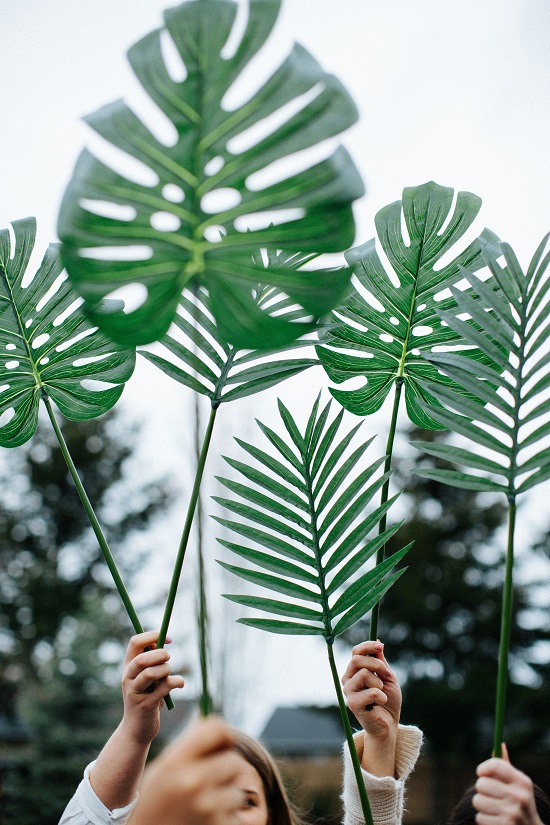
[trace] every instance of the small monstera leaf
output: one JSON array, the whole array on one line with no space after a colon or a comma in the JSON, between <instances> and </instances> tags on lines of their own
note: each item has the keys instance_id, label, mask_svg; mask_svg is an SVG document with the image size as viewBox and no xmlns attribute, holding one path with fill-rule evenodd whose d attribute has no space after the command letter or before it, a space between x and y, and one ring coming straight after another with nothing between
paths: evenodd
<instances>
[{"instance_id":1,"label":"small monstera leaf","mask_svg":"<svg viewBox=\"0 0 550 825\"><path fill-rule=\"evenodd\" d=\"M3 375L0 384L0 446L15 447L30 439L36 430L40 398L51 398L67 418L73 420L85 420L98 416L115 405L134 369L135 351L115 344L94 328L80 308L81 301L63 272L56 245L50 245L36 274L26 284L26 271L35 242L36 225L33 217L12 222L14 241L13 246L8 228L0 231L0 369Z\"/></svg>"},{"instance_id":2,"label":"small monstera leaf","mask_svg":"<svg viewBox=\"0 0 550 825\"><path fill-rule=\"evenodd\" d=\"M348 451L359 424L337 441L344 410L329 422L330 401L320 413L317 398L303 435L285 406L279 401L280 413L289 438L285 439L258 421L276 456L238 439L240 445L254 460L253 464L229 458L224 459L244 479L240 482L226 478L219 479L235 498L213 497L222 506L241 521L215 517L218 522L249 543L217 540L249 565L245 567L220 562L224 568L245 580L289 599L231 595L225 597L244 606L284 618L242 618L242 623L272 632L323 636L329 644L368 612L405 570L391 571L409 549L410 544L368 571L365 566L377 551L398 529L399 524L368 538L398 496L375 508L369 506L389 474L376 474L385 457L365 466L362 460L373 438Z\"/></svg>"},{"instance_id":3,"label":"small monstera leaf","mask_svg":"<svg viewBox=\"0 0 550 825\"><path fill-rule=\"evenodd\" d=\"M112 103L86 119L106 141L147 166L157 181L145 186L111 169L88 151L82 152L60 209L59 224L63 261L92 321L115 340L134 345L160 340L174 318L184 287L199 286L207 290L210 308L225 340L253 349L283 345L301 334L297 325L258 310L253 291L262 282L282 290L314 319L326 314L341 298L351 277L349 268L293 271L274 262L267 270L254 264L251 253L265 245L295 253L324 253L345 250L355 238L351 203L365 191L355 166L343 147L308 168L265 183L265 176L288 157L339 134L357 119L357 109L342 85L298 45L275 73L247 101L231 110L224 104L227 93L269 36L279 10L280 0L250 0L246 28L231 57L224 52L238 9L234 0L190 0L165 13L165 28L152 32L128 50L129 61L144 89L176 129L173 146L160 141L122 100ZM101 300L130 285L139 285L144 301L131 311L105 313ZM166 35L179 54L185 79L174 79L163 56L163 39Z\"/></svg>"},{"instance_id":4,"label":"small monstera leaf","mask_svg":"<svg viewBox=\"0 0 550 825\"><path fill-rule=\"evenodd\" d=\"M510 245L501 244L505 265L501 266L488 249L485 255L496 282L493 289L470 273L464 273L478 298L475 302L469 295L455 291L457 307L454 313L442 312L441 317L452 328L477 347L495 364L494 368L484 367L459 354L437 353L429 355L431 363L448 376L462 392L438 385L429 388L443 407L429 411L441 424L471 441L470 448L414 442L418 448L468 468L469 472L450 470L416 470L423 476L464 488L505 493L510 503L519 494L550 478L550 452L548 445L550 434L550 357L548 347L550 335L550 256L547 236L540 245L525 275ZM470 326L459 313L476 321L477 327Z\"/></svg>"},{"instance_id":5,"label":"small monstera leaf","mask_svg":"<svg viewBox=\"0 0 550 825\"><path fill-rule=\"evenodd\" d=\"M466 344L453 328L442 324L437 310L448 310L457 305L451 296L438 301L438 294L462 279L461 266L474 271L485 265L480 243L496 244L498 239L488 230L444 265L440 263L471 225L482 206L480 198L470 192L458 192L452 215L453 190L430 182L424 185L404 189L402 199L378 211L375 220L379 242L393 270L391 279L377 251L374 239L348 252L346 257L360 286L352 287L345 301L335 313L338 324L323 335L325 346L319 347L318 352L329 378L337 383L359 377L365 379L362 386L352 390L331 389L332 394L345 408L358 415L367 415L379 410L392 387L399 381L404 386L407 411L412 422L419 427L436 429L442 427L427 411L422 402L439 403L426 388L427 381L446 386L451 381L424 359L423 354L441 346L457 347ZM376 299L376 306L364 295L364 289ZM406 227L408 239L403 232L402 220Z\"/></svg>"},{"instance_id":6,"label":"small monstera leaf","mask_svg":"<svg viewBox=\"0 0 550 825\"><path fill-rule=\"evenodd\" d=\"M289 353L313 345L313 341L301 339L271 350L242 350L224 340L208 308L208 299L203 287L193 293L185 289L174 323L177 330L167 334L160 341L173 358L169 359L154 352L140 349L140 354L157 366L170 377L195 391L208 396L213 407L257 393L320 363L316 357L289 358ZM303 324L304 311L298 308L279 289L259 284L256 289L255 299L259 313L264 312L297 324ZM289 267L295 267L308 260L309 256L293 256L284 262ZM275 256L281 261L284 256L279 252L268 254L271 261ZM304 324L305 332L309 331L310 325Z\"/></svg>"}]
</instances>

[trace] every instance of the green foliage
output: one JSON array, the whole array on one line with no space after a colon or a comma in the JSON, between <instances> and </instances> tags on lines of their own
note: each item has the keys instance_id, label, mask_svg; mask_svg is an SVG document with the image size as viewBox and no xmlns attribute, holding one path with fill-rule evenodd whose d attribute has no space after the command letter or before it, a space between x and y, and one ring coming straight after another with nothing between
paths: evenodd
<instances>
[{"instance_id":1,"label":"green foliage","mask_svg":"<svg viewBox=\"0 0 550 825\"><path fill-rule=\"evenodd\" d=\"M276 458L251 444L238 440L239 445L257 462L253 465L226 457L227 462L246 482L242 483L226 478L218 479L236 498L213 497L218 503L243 520L238 522L216 516L217 521L238 535L252 541L255 547L217 539L221 544L249 563L250 567L240 567L221 562L222 566L243 579L291 598L285 601L257 596L225 596L242 605L285 617L281 619L243 618L242 623L273 632L323 636L330 645L334 637L346 630L372 608L403 572L391 573L392 569L408 550L410 545L401 549L383 563L365 572L364 567L384 541L396 532L398 524L380 535L365 541L396 497L365 515L366 509L386 479L386 474L375 477L384 457L358 472L354 472L373 439L347 452L359 424L338 441L337 437L344 411L329 422L330 401L320 412L318 398L307 423L305 434L301 433L287 408L279 401L280 414L290 440L290 445L274 431L258 422L262 431L276 452Z\"/></svg>"},{"instance_id":2,"label":"green foliage","mask_svg":"<svg viewBox=\"0 0 550 825\"><path fill-rule=\"evenodd\" d=\"M207 297L202 289L192 296L185 290L180 303L179 311L173 320L181 335L167 334L160 340L176 361L170 360L155 353L140 349L141 354L172 378L193 390L209 397L214 408L225 402L236 400L264 390L318 363L317 359L309 357L292 358L284 357L289 351L306 346L308 342L301 340L273 349L243 351L220 339L219 331L207 308ZM278 314L293 322L302 314L291 305L290 300L273 287L259 287L256 299L259 308L269 305L269 312Z\"/></svg>"},{"instance_id":3,"label":"green foliage","mask_svg":"<svg viewBox=\"0 0 550 825\"><path fill-rule=\"evenodd\" d=\"M470 440L475 445L475 449L463 449L448 444L434 445L419 442L415 445L429 453L460 464L474 472L435 470L422 473L455 486L505 493L511 499L550 477L550 451L539 446L550 434L550 402L545 394L550 386L550 357L546 346L550 329L550 279L548 275L550 252L546 250L548 235L538 248L525 275L508 243L502 245L504 267L484 250L484 257L492 272L496 283L494 287L486 285L470 272L463 272L478 300L474 302L468 295L453 291L459 313L467 313L478 325L478 330L453 313L442 312L441 317L448 325L496 363L493 368L474 363L460 354L444 353L431 354L428 360L471 395L460 394L448 388L430 386L430 390L450 411L430 410L437 421Z\"/></svg>"},{"instance_id":4,"label":"green foliage","mask_svg":"<svg viewBox=\"0 0 550 825\"><path fill-rule=\"evenodd\" d=\"M426 385L427 380L446 387L450 382L422 357L440 345L465 345L461 335L441 322L438 312L456 307L454 298L438 298L438 294L462 279L462 266L474 271L486 263L481 251L483 242L488 251L496 244L496 237L488 230L442 266L440 262L461 239L479 213L481 199L468 192L458 192L452 214L453 190L430 182L421 186L404 188L402 199L380 210L375 219L379 242L392 268L392 281L379 256L373 239L345 254L359 285L351 289L344 303L335 312L336 326L323 334L324 346L318 348L319 356L331 380L340 383L358 376L365 379L364 385L354 390L331 389L331 393L345 408L358 415L367 415L377 411L396 382L404 382L407 415L415 425L425 428L443 427L422 402L438 403ZM380 308L365 297L364 290L376 299Z\"/></svg>"},{"instance_id":5,"label":"green foliage","mask_svg":"<svg viewBox=\"0 0 550 825\"><path fill-rule=\"evenodd\" d=\"M61 207L58 232L63 244L63 261L92 321L115 339L132 345L161 339L174 318L184 287L203 286L208 290L209 307L224 338L239 347L256 348L284 345L301 333L295 324L259 311L253 293L259 281L279 288L315 319L329 311L341 297L351 276L348 268L295 272L274 262L267 270L254 263L251 256L264 246L285 250L289 254L343 251L354 239L352 202L364 192L357 170L342 146L327 159L274 183L262 183L262 174L278 161L334 137L355 122L358 111L337 78L326 73L304 48L296 45L286 60L248 100L229 111L224 98L271 33L281 0L250 0L247 27L234 53L228 57L224 51L238 8L233 0L191 0L165 12L165 27L147 35L128 51L129 62L146 92L174 127L174 143L161 143L123 101L112 102L86 120L107 141L146 166L157 182L144 186L111 169L86 150L81 154ZM139 284L147 295L134 311L106 313L100 303L104 297L130 284ZM167 34L180 57L182 79L174 79L163 57L162 38ZM260 216L265 228L251 227L250 216ZM221 204L220 195L229 196L231 202ZM271 117L279 118L280 125L272 125ZM268 133L259 137L253 127ZM116 246L123 259L111 252Z\"/></svg>"},{"instance_id":6,"label":"green foliage","mask_svg":"<svg viewBox=\"0 0 550 825\"><path fill-rule=\"evenodd\" d=\"M63 274L56 245L50 245L38 271L28 283L23 283L35 240L36 228L34 217L12 222L14 245L7 229L0 231L0 346L2 353L0 364L3 374L0 402L0 415L5 416L0 429L0 446L19 446L33 436L36 429L39 404L41 397L51 398L66 417L72 420L85 420L99 415L111 409L121 395L125 383L131 376L135 362L135 351L115 344L94 328L80 308L80 301Z\"/></svg>"}]
</instances>

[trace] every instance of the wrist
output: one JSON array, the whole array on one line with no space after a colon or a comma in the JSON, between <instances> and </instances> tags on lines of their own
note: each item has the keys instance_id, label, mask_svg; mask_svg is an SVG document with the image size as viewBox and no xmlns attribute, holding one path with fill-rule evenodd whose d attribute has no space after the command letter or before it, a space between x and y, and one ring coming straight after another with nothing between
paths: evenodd
<instances>
[{"instance_id":1,"label":"wrist","mask_svg":"<svg viewBox=\"0 0 550 825\"><path fill-rule=\"evenodd\" d=\"M363 737L357 737L356 743L362 768L375 776L395 776L396 768L397 728L393 729L385 729L375 732L363 731Z\"/></svg>"},{"instance_id":2,"label":"wrist","mask_svg":"<svg viewBox=\"0 0 550 825\"><path fill-rule=\"evenodd\" d=\"M158 731L158 726L149 724L142 719L134 719L125 715L120 723L118 728L121 738L125 740L130 747L143 749L144 747L148 750Z\"/></svg>"}]
</instances>

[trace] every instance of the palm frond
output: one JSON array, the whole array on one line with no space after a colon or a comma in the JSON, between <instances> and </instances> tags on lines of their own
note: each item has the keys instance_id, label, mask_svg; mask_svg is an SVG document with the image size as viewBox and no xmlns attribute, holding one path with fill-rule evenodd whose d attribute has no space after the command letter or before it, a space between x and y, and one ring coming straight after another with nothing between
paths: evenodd
<instances>
[{"instance_id":1,"label":"palm frond","mask_svg":"<svg viewBox=\"0 0 550 825\"><path fill-rule=\"evenodd\" d=\"M396 525L375 538L367 538L395 499L369 513L368 505L388 476L378 472L384 456L365 466L363 458L373 439L351 450L351 442L357 431L357 427L341 439L336 439L343 414L330 418L330 402L322 408L317 398L303 434L287 408L279 401L279 410L285 437L257 422L278 456L271 466L269 454L245 442L239 442L246 452L258 461L262 468L229 457L225 460L245 481L223 478L218 479L236 498L213 497L217 502L239 517L239 521L216 517L229 530L249 540L249 545L218 539L219 543L247 562L247 568L220 561L224 568L253 584L289 597L289 603L267 597L226 595L244 606L279 615L284 619L246 618L240 620L245 624L273 632L321 635L329 642L363 616L404 571L391 572L410 547L404 548L382 563L367 570L366 566L378 549L397 529Z\"/></svg>"}]
</instances>

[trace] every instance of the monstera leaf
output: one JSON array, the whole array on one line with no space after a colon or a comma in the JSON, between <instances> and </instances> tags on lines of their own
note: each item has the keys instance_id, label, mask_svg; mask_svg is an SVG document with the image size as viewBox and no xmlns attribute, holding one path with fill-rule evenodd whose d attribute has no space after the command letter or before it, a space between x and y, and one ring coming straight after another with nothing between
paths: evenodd
<instances>
[{"instance_id":1,"label":"monstera leaf","mask_svg":"<svg viewBox=\"0 0 550 825\"><path fill-rule=\"evenodd\" d=\"M404 571L390 572L410 547L403 548L380 565L365 572L363 567L399 525L394 526L371 539L366 539L397 496L366 515L365 511L385 480L385 474L375 476L385 457L363 468L362 459L373 439L361 444L349 454L348 448L359 426L355 427L339 441L335 441L342 420L343 410L329 422L330 403L319 413L319 398L308 420L306 431L303 436L286 407L279 401L279 408L291 445L264 424L259 426L276 452L276 458L251 444L237 441L255 461L254 465L226 457L230 466L245 479L243 483L223 477L219 480L236 498L213 497L219 504L242 519L238 522L216 516L217 521L253 545L217 540L251 565L242 567L220 562L227 569L238 576L259 586L291 598L287 601L257 596L226 596L239 603L271 614L282 615L284 619L242 618L242 623L273 632L322 636L330 643L369 611Z\"/></svg>"},{"instance_id":2,"label":"monstera leaf","mask_svg":"<svg viewBox=\"0 0 550 825\"><path fill-rule=\"evenodd\" d=\"M423 354L441 346L457 346L462 340L455 330L442 323L437 311L451 309L455 305L453 297L438 299L440 293L462 279L461 266L474 271L485 265L480 242L497 243L496 235L486 230L464 250L448 261L449 253L472 224L481 206L481 199L469 192L458 192L453 209L453 190L431 182L420 186L403 189L403 199L380 210L375 219L379 242L393 270L391 276L387 273L373 240L345 254L358 281L336 313L341 322L324 334L324 346L319 348L319 356L329 377L338 384L357 376L365 379L361 387L348 390L331 389L332 394L345 408L358 415L367 415L379 410L392 387L403 384L408 415L415 426L438 429L441 425L426 411L423 400L438 404L426 389L426 380L445 385L451 383L423 358ZM378 301L376 306L363 294L367 291Z\"/></svg>"},{"instance_id":3,"label":"monstera leaf","mask_svg":"<svg viewBox=\"0 0 550 825\"><path fill-rule=\"evenodd\" d=\"M197 392L209 397L213 407L257 393L319 363L316 357L289 358L288 354L297 349L302 349L314 342L301 339L271 350L260 350L244 351L225 341L208 309L208 300L204 288L199 288L193 294L186 290L181 298L178 314L174 317L175 331L162 337L161 342L172 356L170 360L156 353L140 350L141 354L157 366L170 377ZM303 310L297 309L289 298L275 288L259 284L256 289L255 300L258 310L294 323L302 321L304 315ZM306 260L310 256L293 256L284 260L286 266L293 267ZM280 253L270 253L269 260L277 259L282 262L284 256Z\"/></svg>"},{"instance_id":4,"label":"monstera leaf","mask_svg":"<svg viewBox=\"0 0 550 825\"><path fill-rule=\"evenodd\" d=\"M71 420L85 420L100 415L115 405L133 371L135 362L135 351L115 344L94 328L80 308L81 302L63 273L57 246L50 244L38 271L28 283L23 283L35 240L36 228L34 217L12 222L14 246L8 229L0 231L0 368L3 374L0 391L0 446L15 447L27 441L35 433L40 399L52 399L64 415Z\"/></svg>"},{"instance_id":5,"label":"monstera leaf","mask_svg":"<svg viewBox=\"0 0 550 825\"><path fill-rule=\"evenodd\" d=\"M237 5L233 0L191 0L165 13L165 28L152 32L128 50L129 61L145 90L175 128L176 138L172 145L161 142L123 101L114 102L87 118L87 122L112 145L146 165L157 181L150 185L138 183L104 164L88 151L82 152L62 204L59 222L63 261L91 319L115 340L131 344L149 343L162 337L173 320L185 286L198 285L207 289L210 309L225 339L242 348L273 348L302 335L341 298L350 278L349 268L294 271L275 263L267 269L253 263L251 253L265 245L295 253L324 253L345 250L354 240L354 225L351 203L363 194L363 186L351 160L343 147L305 170L283 175L284 160L340 133L357 119L356 108L341 84L299 46L248 100L232 110L226 104L227 93L270 35L281 0L250 0L246 28L235 50L228 56L225 48L235 20ZM253 294L258 283L267 283L283 291L310 316L310 323L292 323L259 310ZM133 311L105 313L101 300L130 285L138 285L144 298ZM179 54L180 74L175 80L162 54L166 35Z\"/></svg>"},{"instance_id":6,"label":"monstera leaf","mask_svg":"<svg viewBox=\"0 0 550 825\"><path fill-rule=\"evenodd\" d=\"M467 471L445 470L419 470L420 475L455 486L504 494L508 503L509 517L495 718L494 753L500 755L503 732L512 610L514 546L517 496L550 478L550 398L550 358L548 344L550 336L550 254L547 236L538 248L525 275L511 247L501 244L504 266L495 260L491 250L484 251L485 259L492 271L496 283L493 288L479 280L472 272L463 272L478 300L465 293L454 291L457 308L454 313L442 312L441 317L455 332L480 349L493 364L492 368L477 364L460 354L446 353L430 354L430 362L453 381L458 390L440 385L430 385L428 389L446 409L430 408L429 413L442 425L465 437L470 443L467 447L419 442L414 444L424 451L462 465ZM466 323L468 317L476 322L475 326Z\"/></svg>"}]
</instances>

